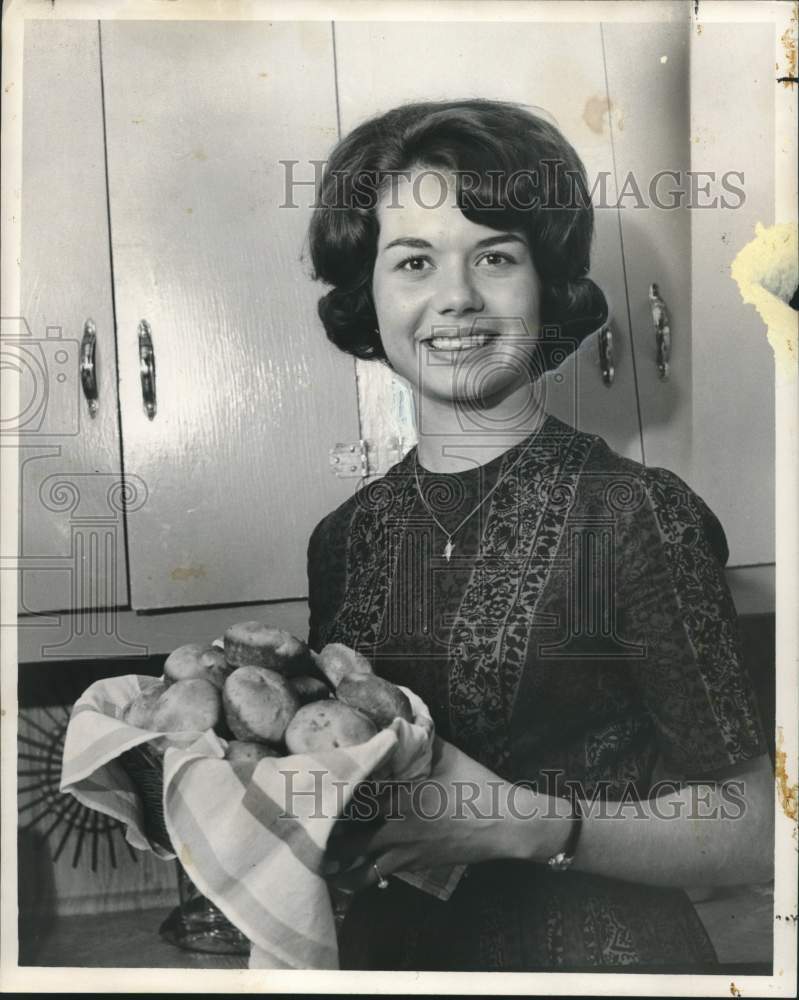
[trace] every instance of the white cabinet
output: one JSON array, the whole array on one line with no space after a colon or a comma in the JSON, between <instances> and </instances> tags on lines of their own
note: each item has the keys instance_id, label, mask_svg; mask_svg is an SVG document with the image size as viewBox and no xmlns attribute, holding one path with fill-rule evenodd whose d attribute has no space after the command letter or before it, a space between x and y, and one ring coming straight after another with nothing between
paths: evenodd
<instances>
[{"instance_id":1,"label":"white cabinet","mask_svg":"<svg viewBox=\"0 0 799 1000\"><path fill-rule=\"evenodd\" d=\"M774 169L773 26L768 24L704 24L701 33L684 24L648 25L646 33L629 23L603 26L609 93L622 125L614 134L617 177L633 176L648 205L637 208L634 191L620 214L645 463L672 469L690 484L719 516L728 537L731 568L767 564L774 562L774 362L758 315L743 304L729 267L737 252L753 238L757 221L767 225L774 221ZM672 338L669 380L659 379L648 287L655 281L669 311ZM658 184L661 206L652 203L649 187L653 177L666 170L678 172L681 182L664 176ZM669 188L682 191L681 207L669 207Z\"/></svg>"},{"instance_id":2,"label":"white cabinet","mask_svg":"<svg viewBox=\"0 0 799 1000\"><path fill-rule=\"evenodd\" d=\"M20 322L3 321L3 354L17 359L20 376L20 548L25 568L18 576L20 610L54 610L127 604L126 556L119 484L121 469L113 307L105 176L103 122L98 30L96 22L67 21L56 24L33 20L25 24L21 277ZM97 415L91 419L81 391L78 360L85 320L92 319L96 326Z\"/></svg>"},{"instance_id":3,"label":"white cabinet","mask_svg":"<svg viewBox=\"0 0 799 1000\"><path fill-rule=\"evenodd\" d=\"M729 260L773 212L769 25L706 25L700 37L684 24L450 22L216 22L28 21L25 36L22 310L34 344L66 361L47 363L49 422L25 438L21 454L21 611L36 612L102 607L190 608L304 598L306 540L318 519L352 493L359 480L334 478L327 463L330 446L363 438L384 446L393 428L412 444L407 415L396 420L397 390L384 367L355 362L329 346L315 312L322 289L311 281L304 243L310 212L309 191L288 199L283 161L296 162L296 177L309 180L338 137L367 117L407 100L477 96L519 101L550 115L580 152L591 184L603 178L591 272L611 302L616 380L603 384L594 337L547 382L547 408L569 422L602 435L619 453L676 471L716 509L728 534L733 567L773 562L773 388L770 353L753 312L744 309L728 273ZM690 170L745 171L746 201L735 211L656 207L647 186L660 170ZM80 392L75 354L87 318L96 322L99 408L93 419ZM648 290L656 281L671 314L671 378L658 379ZM149 323L155 360L156 406L151 419L143 405L138 328ZM749 122L762 119L762 135L754 143L729 124L732 107ZM632 175L649 204L638 207L626 184Z\"/></svg>"},{"instance_id":4,"label":"white cabinet","mask_svg":"<svg viewBox=\"0 0 799 1000\"><path fill-rule=\"evenodd\" d=\"M313 284L301 259L312 199L288 193L282 160L297 160L297 177L313 176L311 161L323 159L335 138L336 116L330 25L271 22L117 22L102 26L111 227L120 367L120 394L125 470L146 484L147 501L128 518L132 607L149 608L301 598L306 595L305 547L318 520L352 491L353 482L332 477L327 452L336 442L359 439L353 359L331 350L315 311L322 287ZM157 411L150 420L142 407L137 328L142 317L150 324L156 364Z\"/></svg>"},{"instance_id":5,"label":"white cabinet","mask_svg":"<svg viewBox=\"0 0 799 1000\"><path fill-rule=\"evenodd\" d=\"M355 480L333 477L327 455L333 444L359 439L354 362L330 347L315 313L321 287L311 283L302 254L312 199L287 199L282 160L298 160L297 174L312 172L311 160L324 158L337 133L330 24L116 21L98 24L89 22L39 22L27 37L25 81L35 81L26 106L25 238L26 312L37 337L44 322L59 320L72 337L90 313L102 334L99 414L92 422L83 408L72 451L60 455L58 470L80 483L94 469L101 490L120 478L120 451L125 488L121 509L105 512L118 531L99 558L121 563L127 548L129 593L120 586L115 604L151 609L303 598L306 594L305 549L315 522L352 492ZM71 513L37 508L37 483L29 476L23 487L23 508L47 525L43 551L67 559ZM80 592L62 596L53 573L43 572L35 594L23 572L23 610L67 610L97 603ZM143 405L138 328L142 319L150 326L155 366L156 406L151 418ZM68 144L53 150L65 164L48 170L47 144L54 140L40 125L55 119ZM117 410L114 354L119 364L119 406ZM50 244L63 228L68 246ZM96 447L100 425L105 433L103 448Z\"/></svg>"},{"instance_id":6,"label":"white cabinet","mask_svg":"<svg viewBox=\"0 0 799 1000\"><path fill-rule=\"evenodd\" d=\"M648 466L665 466L678 473L687 468L691 453L691 212L685 198L673 199L669 191L683 189L690 165L690 120L691 72L689 66L689 23L650 24L644 32L639 24L619 22L602 26L609 101L614 111L613 145L616 176L620 195L617 216L625 263L625 302L621 304L628 316L642 436L643 459ZM654 282L666 304L673 336L669 374L666 380L659 379L649 288Z\"/></svg>"},{"instance_id":7,"label":"white cabinet","mask_svg":"<svg viewBox=\"0 0 799 1000\"><path fill-rule=\"evenodd\" d=\"M720 176L735 171L728 181L743 191L743 197L727 197L733 207L727 211L699 210L692 214L692 295L691 304L692 356L692 459L688 478L716 512L727 530L732 566L757 566L775 561L775 387L774 360L761 318L752 307L743 305L740 293L730 274L730 265L741 248L754 238L756 224L771 225L775 220L775 106L782 100L774 82L774 25L761 23L709 24L691 39L692 116L692 168ZM792 460L787 453L783 459L788 468ZM795 188L795 175L785 189Z\"/></svg>"}]
</instances>

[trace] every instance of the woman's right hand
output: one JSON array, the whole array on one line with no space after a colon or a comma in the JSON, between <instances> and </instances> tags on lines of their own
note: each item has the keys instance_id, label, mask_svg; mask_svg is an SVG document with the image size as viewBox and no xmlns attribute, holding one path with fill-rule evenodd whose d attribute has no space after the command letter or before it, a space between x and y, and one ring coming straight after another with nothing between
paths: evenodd
<instances>
[{"instance_id":1,"label":"woman's right hand","mask_svg":"<svg viewBox=\"0 0 799 1000\"><path fill-rule=\"evenodd\" d=\"M342 826L329 846L331 857L347 869L331 878L333 884L346 889L364 888L395 871L411 871L444 865L476 863L504 858L522 859L534 849L545 852L544 835L553 832L555 840L551 854L558 850L568 833L569 804L563 801L563 822L559 813L552 813L557 822L546 823L535 813L547 799L525 788L509 783L446 741L436 737L432 772L428 778L414 783L392 783L390 801L384 805L384 822L363 827L353 820Z\"/></svg>"}]
</instances>

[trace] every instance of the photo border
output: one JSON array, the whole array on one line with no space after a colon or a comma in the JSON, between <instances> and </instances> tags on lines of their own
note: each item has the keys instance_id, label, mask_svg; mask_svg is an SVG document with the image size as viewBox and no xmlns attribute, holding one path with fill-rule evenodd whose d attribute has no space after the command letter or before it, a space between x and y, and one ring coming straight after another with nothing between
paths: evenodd
<instances>
[{"instance_id":1,"label":"photo border","mask_svg":"<svg viewBox=\"0 0 799 1000\"><path fill-rule=\"evenodd\" d=\"M77 969L22 967L17 966L16 787L17 637L15 628L0 627L2 726L2 939L0 943L0 986L3 991L104 992L264 992L489 994L712 996L793 996L796 992L797 838L796 821L797 755L797 663L799 659L799 619L796 612L799 589L799 479L796 462L798 377L794 369L776 367L776 481L777 761L775 873L774 975L742 977L732 984L728 975L692 975L595 973L469 973L147 969ZM3 6L2 135L2 316L19 316L22 83L22 28L25 19L268 20L459 21L664 21L690 16L694 24L755 21L775 24L775 221L797 220L797 83L777 84L776 77L796 74L797 3L786 2L719 2L680 0L673 2L560 2L556 0L457 2L339 0L330 3L268 0L223 3L203 0L12 0ZM0 449L2 464L2 552L16 552L18 527L14 499L18 496L17 452L12 446ZM16 621L16 586L5 586L0 597L2 624ZM17 383L4 371L3 388L9 408L15 405ZM790 59L790 38L794 39L792 69Z\"/></svg>"}]
</instances>

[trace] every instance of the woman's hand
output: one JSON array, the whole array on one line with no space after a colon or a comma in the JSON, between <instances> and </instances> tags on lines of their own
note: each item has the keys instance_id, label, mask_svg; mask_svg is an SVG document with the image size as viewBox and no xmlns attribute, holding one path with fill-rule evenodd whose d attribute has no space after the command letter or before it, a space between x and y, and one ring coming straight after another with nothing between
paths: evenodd
<instances>
[{"instance_id":1,"label":"woman's hand","mask_svg":"<svg viewBox=\"0 0 799 1000\"><path fill-rule=\"evenodd\" d=\"M527 805L521 801L529 792L505 781L446 741L435 738L433 768L429 778L412 786L401 783L391 785L389 803L384 810L385 820L376 832L372 826L367 832L356 820L344 821L328 846L329 856L343 865L356 863L350 870L329 879L334 887L352 890L360 889L379 881L375 861L382 875L449 864L478 862L515 856L513 840L509 835L514 809L523 812Z\"/></svg>"}]
</instances>

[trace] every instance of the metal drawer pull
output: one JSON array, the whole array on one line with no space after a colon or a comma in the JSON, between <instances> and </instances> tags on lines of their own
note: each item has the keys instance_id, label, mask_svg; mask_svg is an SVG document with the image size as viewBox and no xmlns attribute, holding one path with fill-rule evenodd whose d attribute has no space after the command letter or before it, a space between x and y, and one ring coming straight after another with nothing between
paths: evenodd
<instances>
[{"instance_id":1,"label":"metal drawer pull","mask_svg":"<svg viewBox=\"0 0 799 1000\"><path fill-rule=\"evenodd\" d=\"M149 419L153 419L156 413L156 383L155 360L150 326L143 318L138 325L138 336L140 371L143 403L145 411Z\"/></svg>"},{"instance_id":2,"label":"metal drawer pull","mask_svg":"<svg viewBox=\"0 0 799 1000\"><path fill-rule=\"evenodd\" d=\"M99 409L96 370L96 327L92 319L87 319L84 324L80 353L80 376L84 395L87 401L89 413L93 419L96 415Z\"/></svg>"},{"instance_id":3,"label":"metal drawer pull","mask_svg":"<svg viewBox=\"0 0 799 1000\"><path fill-rule=\"evenodd\" d=\"M656 361L659 378L664 381L669 379L670 368L671 334L668 313L664 302L659 293L657 283L651 283L649 291L649 297L651 312L655 330L656 348Z\"/></svg>"},{"instance_id":4,"label":"metal drawer pull","mask_svg":"<svg viewBox=\"0 0 799 1000\"><path fill-rule=\"evenodd\" d=\"M600 328L598 336L599 358L600 367L603 381L608 387L613 383L615 376L613 341L613 335L609 325L607 323Z\"/></svg>"}]
</instances>

